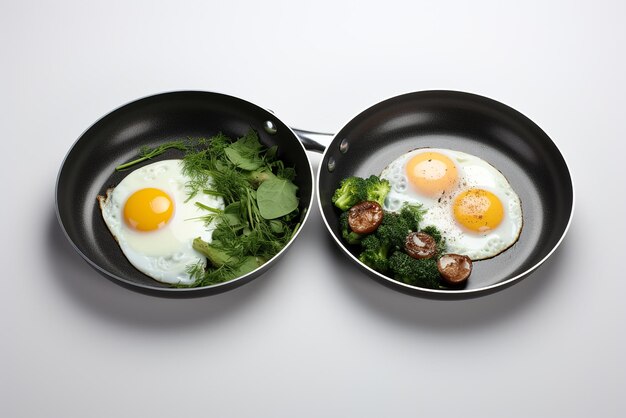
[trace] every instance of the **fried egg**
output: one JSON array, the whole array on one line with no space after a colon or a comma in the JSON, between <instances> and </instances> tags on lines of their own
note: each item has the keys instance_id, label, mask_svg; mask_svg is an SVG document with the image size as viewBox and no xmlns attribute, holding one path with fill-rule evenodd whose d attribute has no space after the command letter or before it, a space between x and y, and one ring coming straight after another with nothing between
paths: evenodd
<instances>
[{"instance_id":1,"label":"fried egg","mask_svg":"<svg viewBox=\"0 0 626 418\"><path fill-rule=\"evenodd\" d=\"M206 265L206 258L192 247L193 238L199 237L210 243L215 225L208 225L199 217L206 216L207 212L195 203L218 209L224 209L223 198L206 194L199 194L189 200L186 190L186 183L190 180L182 173L182 160L164 160L144 166L130 173L114 188L107 190L106 196L97 196L104 221L126 257L135 268L158 281L170 284L193 284L194 280L187 272L190 265L197 264Z\"/></svg>"},{"instance_id":2,"label":"fried egg","mask_svg":"<svg viewBox=\"0 0 626 418\"><path fill-rule=\"evenodd\" d=\"M390 211L399 211L404 204L422 204L427 211L421 225L425 226L432 225L438 228L446 239L448 252L468 256L474 261L493 257L511 247L519 238L523 223L521 201L503 174L483 159L467 153L447 149L421 148L404 154L393 161L382 171L381 176L390 182L391 190L384 203L384 209Z\"/></svg>"}]
</instances>

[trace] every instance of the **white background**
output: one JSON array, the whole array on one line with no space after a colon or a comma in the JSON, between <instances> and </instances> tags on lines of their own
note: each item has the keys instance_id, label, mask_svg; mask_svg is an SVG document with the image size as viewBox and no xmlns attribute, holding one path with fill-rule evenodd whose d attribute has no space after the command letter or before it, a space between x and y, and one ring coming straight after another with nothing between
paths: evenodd
<instances>
[{"instance_id":1,"label":"white background","mask_svg":"<svg viewBox=\"0 0 626 418\"><path fill-rule=\"evenodd\" d=\"M419 416L542 417L626 416L626 341L623 322L626 317L624 157L626 6L620 1L502 2L497 1L361 2L174 2L163 6L155 2L3 1L0 5L0 131L2 135L1 191L0 408L1 417L253 417L412 417ZM65 241L54 214L54 180L65 154L79 135L102 115L127 102L150 94L183 89L201 89L236 95L274 110L285 123L308 129L336 132L357 112L382 99L405 92L428 89L456 89L481 94L506 103L530 117L552 137L568 161L575 182L577 202L573 223L565 242L540 270L517 285L496 294L468 301L441 302L406 296L377 284L345 260L328 237L316 205L297 242L269 273L245 286L222 295L190 300L169 300L140 295L105 280L90 269ZM320 156L309 154L315 166Z\"/></svg>"}]
</instances>

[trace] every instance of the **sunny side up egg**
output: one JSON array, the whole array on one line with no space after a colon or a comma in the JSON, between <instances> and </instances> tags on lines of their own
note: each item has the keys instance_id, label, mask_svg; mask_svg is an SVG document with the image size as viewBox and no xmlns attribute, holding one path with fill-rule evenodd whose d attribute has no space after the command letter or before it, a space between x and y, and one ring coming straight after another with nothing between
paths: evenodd
<instances>
[{"instance_id":1,"label":"sunny side up egg","mask_svg":"<svg viewBox=\"0 0 626 418\"><path fill-rule=\"evenodd\" d=\"M432 225L438 228L446 239L448 252L468 256L474 261L493 257L512 246L519 238L523 223L521 201L507 180L501 172L481 158L465 153L448 149L422 148L404 154L393 161L382 171L381 176L390 182L391 190L384 203L384 210L398 211L404 203L422 204L426 211L422 226Z\"/></svg>"},{"instance_id":2,"label":"sunny side up egg","mask_svg":"<svg viewBox=\"0 0 626 418\"><path fill-rule=\"evenodd\" d=\"M135 268L158 281L170 284L193 284L193 280L187 271L190 265L199 264L206 265L206 258L192 247L193 240L198 236L207 242L211 242L214 225L207 226L200 217L206 216L207 212L195 203L218 209L224 209L223 198L206 194L199 194L192 199L187 198L186 185L189 179L182 173L182 160L164 160L144 166L130 173L115 188L107 190L106 196L98 196L103 219L126 257Z\"/></svg>"}]
</instances>

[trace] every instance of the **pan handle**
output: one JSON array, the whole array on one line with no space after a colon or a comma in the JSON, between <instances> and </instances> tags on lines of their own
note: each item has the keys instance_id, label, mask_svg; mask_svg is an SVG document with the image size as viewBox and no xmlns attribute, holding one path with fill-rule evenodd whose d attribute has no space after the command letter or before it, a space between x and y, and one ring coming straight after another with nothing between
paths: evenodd
<instances>
[{"instance_id":1,"label":"pan handle","mask_svg":"<svg viewBox=\"0 0 626 418\"><path fill-rule=\"evenodd\" d=\"M334 134L311 131L294 128L291 128L298 137L301 142L308 151L323 153L331 141L334 136Z\"/></svg>"}]
</instances>

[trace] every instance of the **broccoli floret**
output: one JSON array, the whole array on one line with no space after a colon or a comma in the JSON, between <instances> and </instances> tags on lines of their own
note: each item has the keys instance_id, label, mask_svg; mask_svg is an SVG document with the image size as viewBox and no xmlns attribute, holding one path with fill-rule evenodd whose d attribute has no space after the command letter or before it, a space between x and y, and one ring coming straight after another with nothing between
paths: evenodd
<instances>
[{"instance_id":1,"label":"broccoli floret","mask_svg":"<svg viewBox=\"0 0 626 418\"><path fill-rule=\"evenodd\" d=\"M389 181L385 179L382 179L373 175L365 180L366 196L366 200L370 201L374 201L378 203L383 206L384 201L391 188Z\"/></svg>"},{"instance_id":2,"label":"broccoli floret","mask_svg":"<svg viewBox=\"0 0 626 418\"><path fill-rule=\"evenodd\" d=\"M411 224L406 221L400 214L391 212L385 212L381 223L375 233L380 240L387 243L387 245L394 249L402 248L407 235L411 230Z\"/></svg>"},{"instance_id":3,"label":"broccoli floret","mask_svg":"<svg viewBox=\"0 0 626 418\"><path fill-rule=\"evenodd\" d=\"M365 179L353 176L345 179L340 183L340 187L336 189L331 201L341 210L345 211L356 204L363 201L374 201L378 203L382 206L387 195L391 188L388 180L379 178L378 176L373 175Z\"/></svg>"},{"instance_id":4,"label":"broccoli floret","mask_svg":"<svg viewBox=\"0 0 626 418\"><path fill-rule=\"evenodd\" d=\"M386 256L383 256L378 252L370 250L365 250L359 255L359 260L371 268L379 272L384 273L388 270L388 260Z\"/></svg>"},{"instance_id":5,"label":"broccoli floret","mask_svg":"<svg viewBox=\"0 0 626 418\"><path fill-rule=\"evenodd\" d=\"M358 177L350 177L343 180L342 181L339 188L335 190L332 200L336 207L337 207L343 211L349 210L348 209L359 202L367 200L366 180Z\"/></svg>"},{"instance_id":6,"label":"broccoli floret","mask_svg":"<svg viewBox=\"0 0 626 418\"><path fill-rule=\"evenodd\" d=\"M421 231L431 236L435 241L435 242L439 243L443 238L440 232L436 227L431 225L431 226L424 227Z\"/></svg>"},{"instance_id":7,"label":"broccoli floret","mask_svg":"<svg viewBox=\"0 0 626 418\"><path fill-rule=\"evenodd\" d=\"M343 239L349 244L355 245L360 243L363 235L353 232L350 227L348 221L348 212L343 212L340 216L339 220L340 222L340 228Z\"/></svg>"},{"instance_id":8,"label":"broccoli floret","mask_svg":"<svg viewBox=\"0 0 626 418\"><path fill-rule=\"evenodd\" d=\"M382 241L386 241L394 248L398 249L404 247L405 240L409 232L418 231L423 212L420 205L416 206L408 205L404 205L399 213L393 212L385 212L381 225L377 229L376 233Z\"/></svg>"},{"instance_id":9,"label":"broccoli floret","mask_svg":"<svg viewBox=\"0 0 626 418\"><path fill-rule=\"evenodd\" d=\"M390 253L404 248L406 238L409 233L417 230L419 222L422 212L417 212L421 208L405 206L400 213L390 212L385 212L381 224L374 233L361 239L361 244L363 251L359 258L363 263L380 272L384 273L388 270L389 256Z\"/></svg>"},{"instance_id":10,"label":"broccoli floret","mask_svg":"<svg viewBox=\"0 0 626 418\"><path fill-rule=\"evenodd\" d=\"M359 260L370 267L382 273L386 272L388 268L388 261L389 243L381 240L377 235L372 234L362 238L361 245L364 250L359 256Z\"/></svg>"},{"instance_id":11,"label":"broccoli floret","mask_svg":"<svg viewBox=\"0 0 626 418\"><path fill-rule=\"evenodd\" d=\"M361 241L361 245L364 250L382 251L383 255L387 256L388 244L382 241L376 234L371 234L365 236Z\"/></svg>"},{"instance_id":12,"label":"broccoli floret","mask_svg":"<svg viewBox=\"0 0 626 418\"><path fill-rule=\"evenodd\" d=\"M441 233L436 227L431 225L426 227L422 229L422 233L423 232L433 237L437 245L437 252L435 257L438 258L446 253L446 242L445 238L441 234Z\"/></svg>"},{"instance_id":13,"label":"broccoli floret","mask_svg":"<svg viewBox=\"0 0 626 418\"><path fill-rule=\"evenodd\" d=\"M401 216L410 226L411 231L419 231L419 226L426 211L421 204L413 205L406 203L402 207L400 213Z\"/></svg>"},{"instance_id":14,"label":"broccoli floret","mask_svg":"<svg viewBox=\"0 0 626 418\"><path fill-rule=\"evenodd\" d=\"M431 288L435 289L440 288L440 275L437 266L437 262L434 258L426 259L415 259L400 251L395 251L389 258L389 269L392 273L394 279L408 284L426 288Z\"/></svg>"}]
</instances>

